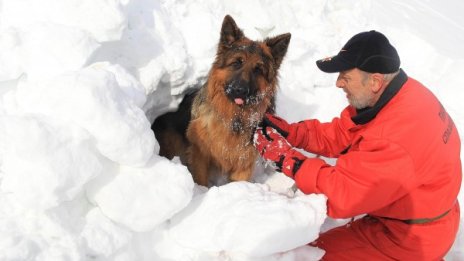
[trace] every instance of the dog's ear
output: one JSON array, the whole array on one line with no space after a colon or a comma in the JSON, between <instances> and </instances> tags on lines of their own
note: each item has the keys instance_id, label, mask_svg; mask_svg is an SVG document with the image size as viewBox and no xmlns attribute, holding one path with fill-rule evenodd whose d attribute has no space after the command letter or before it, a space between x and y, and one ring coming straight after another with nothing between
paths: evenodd
<instances>
[{"instance_id":1,"label":"dog's ear","mask_svg":"<svg viewBox=\"0 0 464 261\"><path fill-rule=\"evenodd\" d=\"M230 15L226 15L223 20L220 38L220 46L226 47L227 48L231 46L235 41L239 40L244 37L243 31L239 29L234 20Z\"/></svg>"},{"instance_id":2,"label":"dog's ear","mask_svg":"<svg viewBox=\"0 0 464 261\"><path fill-rule=\"evenodd\" d=\"M277 69L278 69L287 51L290 41L291 37L291 33L287 33L271 38L267 38L265 41L266 45L270 48L272 56L273 56L276 68Z\"/></svg>"}]
</instances>

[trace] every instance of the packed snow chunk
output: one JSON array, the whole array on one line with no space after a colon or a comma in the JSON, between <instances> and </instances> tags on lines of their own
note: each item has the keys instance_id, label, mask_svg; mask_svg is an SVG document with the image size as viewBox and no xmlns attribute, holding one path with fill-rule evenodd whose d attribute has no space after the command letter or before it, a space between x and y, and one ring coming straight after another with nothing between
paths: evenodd
<instances>
[{"instance_id":1,"label":"packed snow chunk","mask_svg":"<svg viewBox=\"0 0 464 261\"><path fill-rule=\"evenodd\" d=\"M303 195L292 198L272 192L264 185L245 182L235 182L219 187L213 187L206 193L195 197L187 207L172 219L170 231L171 236L182 246L203 251L216 252L224 251L258 257L266 256L290 250L306 244L316 239L319 233L319 229L326 217L326 198L322 195Z\"/></svg>"},{"instance_id":2,"label":"packed snow chunk","mask_svg":"<svg viewBox=\"0 0 464 261\"><path fill-rule=\"evenodd\" d=\"M54 0L43 0L39 1L31 0L4 0L2 4L2 27L28 28L32 25L43 22L48 22L77 28L91 33L94 38L100 42L107 41L115 41L120 39L123 32L127 27L127 20L123 8L123 4L127 4L130 0L62 0L58 1Z\"/></svg>"},{"instance_id":3,"label":"packed snow chunk","mask_svg":"<svg viewBox=\"0 0 464 261\"><path fill-rule=\"evenodd\" d=\"M28 116L21 117L7 116L0 116L0 153L2 159L1 171L4 175L1 184L1 190L23 207L34 209L46 209L56 206L62 202L74 199L83 189L83 185L93 178L100 174L102 167L95 148L93 140L86 131L76 126L65 126L50 119Z\"/></svg>"},{"instance_id":4,"label":"packed snow chunk","mask_svg":"<svg viewBox=\"0 0 464 261\"><path fill-rule=\"evenodd\" d=\"M319 261L325 255L325 251L316 247L312 247L307 245L304 245L293 250L281 253L274 254L270 256L260 257L252 257L241 254L231 253L226 254L220 253L215 255L209 255L206 259L204 255L200 258L194 259L200 261L216 261L220 260L242 261Z\"/></svg>"},{"instance_id":5,"label":"packed snow chunk","mask_svg":"<svg viewBox=\"0 0 464 261\"><path fill-rule=\"evenodd\" d=\"M141 83L124 69L124 68L117 64L113 65L107 62L100 62L92 65L92 67L97 68L103 69L113 73L122 91L125 93L128 100L135 105L140 108L145 104L147 98L145 94L145 89Z\"/></svg>"},{"instance_id":6,"label":"packed snow chunk","mask_svg":"<svg viewBox=\"0 0 464 261\"><path fill-rule=\"evenodd\" d=\"M19 45L20 41L19 36L16 30L9 30L3 31L0 35L0 81L6 81L18 78L24 71L22 63L20 57L22 49Z\"/></svg>"},{"instance_id":7,"label":"packed snow chunk","mask_svg":"<svg viewBox=\"0 0 464 261\"><path fill-rule=\"evenodd\" d=\"M88 254L98 257L102 256L106 258L113 254L119 249L128 244L132 239L132 232L124 228L119 226L103 215L99 208L93 208L86 216L86 224L81 235L89 250Z\"/></svg>"},{"instance_id":8,"label":"packed snow chunk","mask_svg":"<svg viewBox=\"0 0 464 261\"><path fill-rule=\"evenodd\" d=\"M141 81L146 88L147 93L152 93L161 87L169 87L171 94L176 95L180 94L189 86L198 84L198 76L194 74L195 67L192 66L193 60L185 46L185 40L178 27L176 27L171 18L162 11L154 15L154 24L156 28L155 33L149 31L145 32L141 30L144 34L152 35L146 40L150 47L142 46L136 48L145 51L142 53L136 53L135 55L144 55L143 58L148 59L146 63L140 65L138 69L138 74ZM127 54L134 56L133 51ZM151 55L147 57L147 53Z\"/></svg>"},{"instance_id":9,"label":"packed snow chunk","mask_svg":"<svg viewBox=\"0 0 464 261\"><path fill-rule=\"evenodd\" d=\"M39 23L20 30L18 34L19 36L18 42L20 50L20 56L15 58L20 60L26 73L30 79L38 80L47 79L67 71L76 70L84 66L91 54L100 46L89 33L76 28L48 23Z\"/></svg>"},{"instance_id":10,"label":"packed snow chunk","mask_svg":"<svg viewBox=\"0 0 464 261\"><path fill-rule=\"evenodd\" d=\"M13 233L6 233L0 232L0 260L35 260L40 248L36 243L26 237L20 235L16 235Z\"/></svg>"},{"instance_id":11,"label":"packed snow chunk","mask_svg":"<svg viewBox=\"0 0 464 261\"><path fill-rule=\"evenodd\" d=\"M316 247L312 247L307 245L298 248L291 252L294 256L293 258L288 260L297 260L312 261L316 261L321 260L325 253L325 251Z\"/></svg>"},{"instance_id":12,"label":"packed snow chunk","mask_svg":"<svg viewBox=\"0 0 464 261\"><path fill-rule=\"evenodd\" d=\"M183 165L173 163L164 158L154 156L147 166L142 168L137 168L121 166L116 176L110 181L102 186L90 195L91 199L98 205L104 214L113 220L128 227L134 231L142 232L151 230L174 215L186 206L191 200L193 193L193 180L191 175Z\"/></svg>"},{"instance_id":13,"label":"packed snow chunk","mask_svg":"<svg viewBox=\"0 0 464 261\"><path fill-rule=\"evenodd\" d=\"M99 151L108 158L118 163L127 165L138 166L144 165L154 153L156 142L154 135L150 127L150 123L140 106L144 100L145 95L135 79L129 73L120 73L124 68L103 63L99 63L78 71L63 74L51 80L36 83L26 80L20 81L16 95L17 103L20 111L36 114L42 114L60 119L64 121L73 122L85 129L95 138Z\"/></svg>"}]
</instances>

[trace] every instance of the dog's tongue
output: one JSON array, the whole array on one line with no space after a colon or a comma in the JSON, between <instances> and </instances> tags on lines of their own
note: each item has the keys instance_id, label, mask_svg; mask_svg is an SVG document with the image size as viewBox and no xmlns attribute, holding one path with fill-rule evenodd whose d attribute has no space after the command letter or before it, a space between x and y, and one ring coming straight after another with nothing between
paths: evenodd
<instances>
[{"instance_id":1,"label":"dog's tongue","mask_svg":"<svg viewBox=\"0 0 464 261\"><path fill-rule=\"evenodd\" d=\"M241 98L235 98L234 100L237 105L242 105L244 102L245 101Z\"/></svg>"}]
</instances>

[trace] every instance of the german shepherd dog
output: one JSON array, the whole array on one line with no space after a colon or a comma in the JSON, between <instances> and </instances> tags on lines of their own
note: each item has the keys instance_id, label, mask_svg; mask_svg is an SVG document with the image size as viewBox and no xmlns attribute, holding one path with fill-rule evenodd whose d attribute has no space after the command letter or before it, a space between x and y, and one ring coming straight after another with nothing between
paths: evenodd
<instances>
[{"instance_id":1,"label":"german shepherd dog","mask_svg":"<svg viewBox=\"0 0 464 261\"><path fill-rule=\"evenodd\" d=\"M266 39L262 41L253 41L244 36L242 30L238 28L232 17L228 15L223 20L216 57L208 76L206 83L198 90L192 91L185 96L177 111L167 113L157 118L152 126L160 146L160 155L170 158L180 156L181 161L186 164L196 183L204 186L208 186L209 176L212 172L226 174L230 181L250 180L258 154L253 145L252 139L255 129L262 119L265 112L274 112L274 98L276 93L278 77L278 70L287 51L291 36L289 33Z\"/></svg>"}]
</instances>

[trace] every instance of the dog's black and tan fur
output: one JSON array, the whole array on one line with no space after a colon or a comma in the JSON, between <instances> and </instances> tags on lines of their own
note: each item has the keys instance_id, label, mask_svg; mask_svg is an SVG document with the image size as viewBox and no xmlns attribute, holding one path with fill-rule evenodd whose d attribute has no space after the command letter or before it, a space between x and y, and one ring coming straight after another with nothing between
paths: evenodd
<instances>
[{"instance_id":1,"label":"dog's black and tan fur","mask_svg":"<svg viewBox=\"0 0 464 261\"><path fill-rule=\"evenodd\" d=\"M197 91L186 95L177 112L168 113L157 118L152 127L160 144L160 154L169 158L180 155L181 161L187 165L194 178L195 182L201 185L208 185L208 177L211 171L227 174L230 181L249 180L252 175L255 162L258 155L252 143L253 132L265 113L274 110L274 99L277 86L278 70L287 50L291 38L291 34L284 34L261 41L253 41L245 37L232 18L227 15L223 22L216 57L208 76L207 82Z\"/></svg>"}]
</instances>

